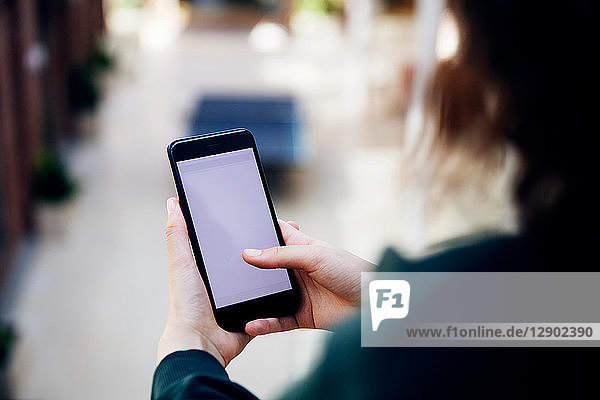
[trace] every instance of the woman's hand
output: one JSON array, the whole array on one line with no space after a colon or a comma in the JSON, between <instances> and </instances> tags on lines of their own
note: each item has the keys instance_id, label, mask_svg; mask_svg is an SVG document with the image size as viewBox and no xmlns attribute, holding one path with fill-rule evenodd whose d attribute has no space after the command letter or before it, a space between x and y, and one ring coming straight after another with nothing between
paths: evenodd
<instances>
[{"instance_id":1,"label":"woman's hand","mask_svg":"<svg viewBox=\"0 0 600 400\"><path fill-rule=\"evenodd\" d=\"M248 322L245 329L248 334L253 336L299 328L329 328L352 313L359 304L361 291L360 285L361 279L360 273L372 270L374 265L350 253L332 246L325 242L314 239L302 233L295 222L286 223L280 220L279 222L286 246L260 250L247 248L243 252L243 257L246 262L260 268L288 268L294 270L298 279L302 300L296 315L286 317L261 319Z\"/></svg>"},{"instance_id":2,"label":"woman's hand","mask_svg":"<svg viewBox=\"0 0 600 400\"><path fill-rule=\"evenodd\" d=\"M240 353L252 337L245 333L234 333L223 330L216 324L207 293L190 248L186 225L178 201L171 197L167 202L168 218L166 230L166 239L168 258L169 297L169 310L165 329L159 342L157 361L160 362L166 355L179 350L200 349L211 353L224 367Z\"/></svg>"}]
</instances>

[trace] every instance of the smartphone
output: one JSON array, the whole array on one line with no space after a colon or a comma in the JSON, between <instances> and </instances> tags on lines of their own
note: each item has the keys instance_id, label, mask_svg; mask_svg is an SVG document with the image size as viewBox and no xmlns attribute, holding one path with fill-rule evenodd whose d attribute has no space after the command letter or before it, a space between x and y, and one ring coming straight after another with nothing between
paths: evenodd
<instances>
[{"instance_id":1,"label":"smartphone","mask_svg":"<svg viewBox=\"0 0 600 400\"><path fill-rule=\"evenodd\" d=\"M285 245L277 220L254 139L251 133L244 128L175 140L168 147L167 151L181 207L186 223L192 249L200 274L206 286L215 318L219 326L228 331L243 331L246 323L256 318L278 317L294 314L298 307L300 298L297 282L293 271L285 269L262 270L245 262L242 257L242 249L247 248L261 249Z\"/></svg>"}]
</instances>

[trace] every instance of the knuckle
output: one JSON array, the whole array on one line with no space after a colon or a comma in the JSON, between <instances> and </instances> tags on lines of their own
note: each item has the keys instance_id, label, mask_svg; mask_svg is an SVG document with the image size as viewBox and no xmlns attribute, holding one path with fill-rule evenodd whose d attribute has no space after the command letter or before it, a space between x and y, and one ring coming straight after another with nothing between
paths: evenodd
<instances>
[{"instance_id":1,"label":"knuckle","mask_svg":"<svg viewBox=\"0 0 600 400\"><path fill-rule=\"evenodd\" d=\"M265 249L265 254L268 258L270 262L275 263L279 263L280 261L281 254L280 249L279 247L273 247L266 250Z\"/></svg>"},{"instance_id":2,"label":"knuckle","mask_svg":"<svg viewBox=\"0 0 600 400\"><path fill-rule=\"evenodd\" d=\"M322 267L327 256L327 250L329 249L319 246L311 246L311 250L309 254L309 264L312 270L318 270Z\"/></svg>"},{"instance_id":3,"label":"knuckle","mask_svg":"<svg viewBox=\"0 0 600 400\"><path fill-rule=\"evenodd\" d=\"M165 236L167 240L170 240L183 234L183 229L179 226L172 224L168 224L165 229Z\"/></svg>"},{"instance_id":4,"label":"knuckle","mask_svg":"<svg viewBox=\"0 0 600 400\"><path fill-rule=\"evenodd\" d=\"M273 258L278 259L280 255L280 249L279 247L276 247L272 248L272 254Z\"/></svg>"}]
</instances>

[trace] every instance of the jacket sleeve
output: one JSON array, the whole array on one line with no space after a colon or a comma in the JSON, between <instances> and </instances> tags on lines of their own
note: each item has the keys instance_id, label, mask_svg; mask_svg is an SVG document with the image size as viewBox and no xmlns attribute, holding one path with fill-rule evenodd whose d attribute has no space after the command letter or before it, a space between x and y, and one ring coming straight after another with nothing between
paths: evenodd
<instances>
[{"instance_id":1,"label":"jacket sleeve","mask_svg":"<svg viewBox=\"0 0 600 400\"><path fill-rule=\"evenodd\" d=\"M211 399L257 399L253 394L238 384L231 381L222 365L211 355L207 352L199 350L176 351L165 357L155 370L153 381L151 399L156 400Z\"/></svg>"}]
</instances>

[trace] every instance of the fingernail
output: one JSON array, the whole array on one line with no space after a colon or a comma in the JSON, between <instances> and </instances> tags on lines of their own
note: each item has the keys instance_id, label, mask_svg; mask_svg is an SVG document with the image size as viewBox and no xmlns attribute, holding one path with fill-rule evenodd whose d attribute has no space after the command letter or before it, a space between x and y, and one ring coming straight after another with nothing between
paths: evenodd
<instances>
[{"instance_id":1,"label":"fingernail","mask_svg":"<svg viewBox=\"0 0 600 400\"><path fill-rule=\"evenodd\" d=\"M175 201L173 198L169 198L167 201L167 209L168 213L175 211L176 205Z\"/></svg>"},{"instance_id":2,"label":"fingernail","mask_svg":"<svg viewBox=\"0 0 600 400\"><path fill-rule=\"evenodd\" d=\"M251 257L256 257L261 255L262 254L262 250L254 249L243 249L244 255Z\"/></svg>"}]
</instances>

